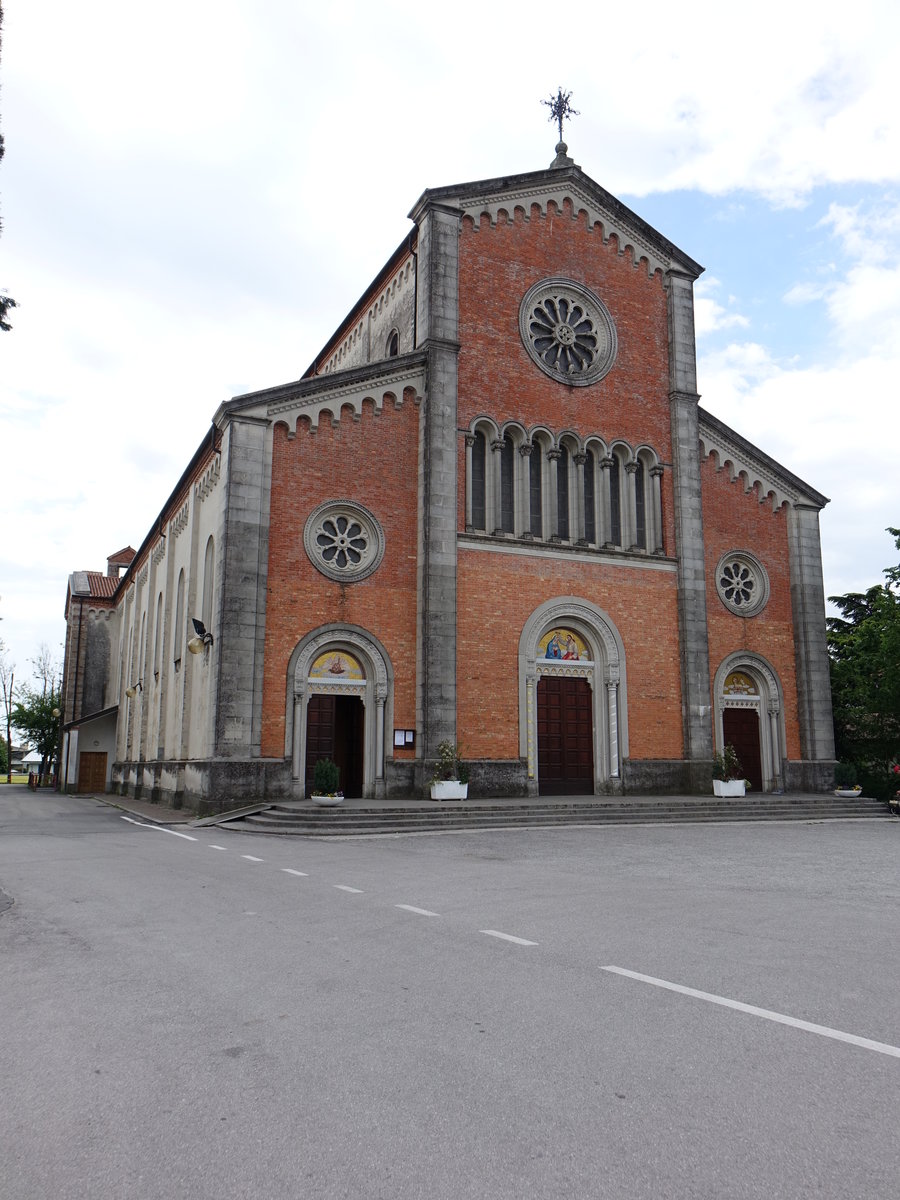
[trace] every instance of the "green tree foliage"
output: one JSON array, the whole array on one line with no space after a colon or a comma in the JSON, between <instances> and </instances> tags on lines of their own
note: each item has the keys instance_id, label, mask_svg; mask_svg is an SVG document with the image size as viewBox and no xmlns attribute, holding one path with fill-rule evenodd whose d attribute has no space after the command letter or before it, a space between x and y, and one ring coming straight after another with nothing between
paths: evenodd
<instances>
[{"instance_id":1,"label":"green tree foliage","mask_svg":"<svg viewBox=\"0 0 900 1200\"><path fill-rule=\"evenodd\" d=\"M29 744L42 756L41 774L45 773L46 764L52 760L56 753L59 734L59 695L53 685L42 693L25 686L17 689L19 698L12 710L12 724Z\"/></svg>"},{"instance_id":2,"label":"green tree foliage","mask_svg":"<svg viewBox=\"0 0 900 1200\"><path fill-rule=\"evenodd\" d=\"M0 774L6 774L8 767L8 749L6 739L0 734Z\"/></svg>"},{"instance_id":3,"label":"green tree foliage","mask_svg":"<svg viewBox=\"0 0 900 1200\"><path fill-rule=\"evenodd\" d=\"M885 797L897 787L891 773L891 765L900 759L900 569L899 565L885 569L886 583L874 586L864 592L829 598L842 615L827 619L837 755L839 759L857 764L865 792ZM900 551L900 529L889 528L891 532Z\"/></svg>"}]
</instances>

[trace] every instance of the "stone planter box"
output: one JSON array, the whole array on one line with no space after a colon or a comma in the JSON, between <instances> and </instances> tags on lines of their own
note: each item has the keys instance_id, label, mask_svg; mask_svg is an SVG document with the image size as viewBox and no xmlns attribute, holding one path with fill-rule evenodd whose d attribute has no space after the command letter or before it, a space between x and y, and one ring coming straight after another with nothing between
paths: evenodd
<instances>
[{"instance_id":1,"label":"stone planter box","mask_svg":"<svg viewBox=\"0 0 900 1200\"><path fill-rule=\"evenodd\" d=\"M344 797L342 793L337 793L332 795L326 794L312 794L310 798L315 805L324 806L336 806L343 803Z\"/></svg>"},{"instance_id":2,"label":"stone planter box","mask_svg":"<svg viewBox=\"0 0 900 1200\"><path fill-rule=\"evenodd\" d=\"M745 780L713 780L714 795L720 797L741 797L745 795Z\"/></svg>"},{"instance_id":3,"label":"stone planter box","mask_svg":"<svg viewBox=\"0 0 900 1200\"><path fill-rule=\"evenodd\" d=\"M468 783L462 783L457 780L444 780L431 783L431 800L458 800L467 799Z\"/></svg>"}]
</instances>

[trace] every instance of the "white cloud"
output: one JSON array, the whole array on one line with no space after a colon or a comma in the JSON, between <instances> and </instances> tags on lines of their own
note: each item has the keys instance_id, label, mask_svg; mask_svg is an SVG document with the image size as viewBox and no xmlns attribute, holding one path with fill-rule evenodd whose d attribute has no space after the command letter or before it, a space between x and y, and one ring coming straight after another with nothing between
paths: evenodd
<instances>
[{"instance_id":1,"label":"white cloud","mask_svg":"<svg viewBox=\"0 0 900 1200\"><path fill-rule=\"evenodd\" d=\"M694 291L695 319L695 330L698 338L715 331L738 327L747 327L750 323L748 318L739 312L729 311L710 294L718 290L721 285L719 280L712 276L704 276L696 283ZM733 305L737 302L735 297L730 294L726 303Z\"/></svg>"}]
</instances>

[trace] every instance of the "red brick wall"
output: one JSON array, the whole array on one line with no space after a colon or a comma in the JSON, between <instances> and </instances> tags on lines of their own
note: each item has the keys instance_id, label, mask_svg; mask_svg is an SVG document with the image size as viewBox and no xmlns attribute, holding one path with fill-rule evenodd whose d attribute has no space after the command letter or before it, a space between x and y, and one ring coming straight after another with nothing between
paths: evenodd
<instances>
[{"instance_id":1,"label":"red brick wall","mask_svg":"<svg viewBox=\"0 0 900 1200\"><path fill-rule=\"evenodd\" d=\"M730 470L717 470L713 457L701 460L701 474L707 591L711 688L717 668L728 654L741 650L752 651L764 657L778 673L784 696L784 719L788 759L801 758L797 706L786 511L783 506L773 513L770 500L760 505L757 490L745 494L742 481L730 482ZM769 576L770 596L766 607L756 616L743 618L731 613L720 600L716 589L715 572L720 558L726 551L745 549L761 560Z\"/></svg>"},{"instance_id":2,"label":"red brick wall","mask_svg":"<svg viewBox=\"0 0 900 1200\"><path fill-rule=\"evenodd\" d=\"M299 423L295 439L289 441L284 424L274 428L263 700L262 755L276 757L284 755L285 707L288 661L300 638L321 625L340 621L360 626L378 638L388 652L394 671L394 723L401 728L415 728L416 595L418 406L407 399L399 409L387 406L379 413L367 402L358 422L346 411L334 427L325 415L314 434L305 420ZM383 524L386 544L384 558L377 572L360 582L343 585L325 577L311 565L302 543L306 518L317 505L333 498L346 498L364 504Z\"/></svg>"},{"instance_id":3,"label":"red brick wall","mask_svg":"<svg viewBox=\"0 0 900 1200\"><path fill-rule=\"evenodd\" d=\"M628 723L631 758L682 758L680 667L675 573L530 557L462 549L459 555L458 598L458 734L467 758L519 758L518 728L519 714L518 669L519 638L526 619L541 603L561 595L574 595L600 606L613 620L624 642L628 690Z\"/></svg>"}]
</instances>

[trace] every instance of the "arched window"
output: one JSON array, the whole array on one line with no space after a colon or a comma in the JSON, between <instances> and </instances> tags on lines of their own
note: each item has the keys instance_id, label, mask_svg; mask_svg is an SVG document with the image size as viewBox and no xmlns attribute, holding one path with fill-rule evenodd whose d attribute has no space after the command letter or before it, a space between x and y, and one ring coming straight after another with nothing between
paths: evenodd
<instances>
[{"instance_id":1,"label":"arched window","mask_svg":"<svg viewBox=\"0 0 900 1200\"><path fill-rule=\"evenodd\" d=\"M157 598L156 613L154 636L154 647L153 668L154 678L158 680L159 675L162 641L162 592L160 591Z\"/></svg>"},{"instance_id":2,"label":"arched window","mask_svg":"<svg viewBox=\"0 0 900 1200\"><path fill-rule=\"evenodd\" d=\"M543 469L543 457L541 443L534 439L529 462L529 473L530 531L534 538L543 538L543 491L542 487Z\"/></svg>"},{"instance_id":3,"label":"arched window","mask_svg":"<svg viewBox=\"0 0 900 1200\"><path fill-rule=\"evenodd\" d=\"M483 432L479 431L475 433L472 448L472 525L474 529L486 531L486 440Z\"/></svg>"},{"instance_id":4,"label":"arched window","mask_svg":"<svg viewBox=\"0 0 900 1200\"><path fill-rule=\"evenodd\" d=\"M514 534L515 458L515 448L510 437L506 436L503 440L500 456L500 466L501 476L500 483L501 517L500 526L503 532Z\"/></svg>"},{"instance_id":5,"label":"arched window","mask_svg":"<svg viewBox=\"0 0 900 1200\"><path fill-rule=\"evenodd\" d=\"M392 330L387 341L387 357L399 356L399 334L397 330Z\"/></svg>"},{"instance_id":6,"label":"arched window","mask_svg":"<svg viewBox=\"0 0 900 1200\"><path fill-rule=\"evenodd\" d=\"M212 625L215 558L214 539L212 535L208 539L205 552L202 597L201 619L208 632Z\"/></svg>"},{"instance_id":7,"label":"arched window","mask_svg":"<svg viewBox=\"0 0 900 1200\"><path fill-rule=\"evenodd\" d=\"M608 472L610 526L610 541L615 547L622 544L621 498L620 483L621 472L619 458L613 453L611 463Z\"/></svg>"},{"instance_id":8,"label":"arched window","mask_svg":"<svg viewBox=\"0 0 900 1200\"><path fill-rule=\"evenodd\" d=\"M647 549L647 509L645 487L647 475L643 462L638 458L633 476L635 492L635 545L641 549Z\"/></svg>"},{"instance_id":9,"label":"arched window","mask_svg":"<svg viewBox=\"0 0 900 1200\"><path fill-rule=\"evenodd\" d=\"M584 538L587 543L593 545L597 540L595 513L595 458L593 452L587 451L584 466Z\"/></svg>"},{"instance_id":10,"label":"arched window","mask_svg":"<svg viewBox=\"0 0 900 1200\"><path fill-rule=\"evenodd\" d=\"M569 453L565 447L560 447L557 463L557 535L562 540L569 540L569 529Z\"/></svg>"},{"instance_id":11,"label":"arched window","mask_svg":"<svg viewBox=\"0 0 900 1200\"><path fill-rule=\"evenodd\" d=\"M177 585L174 634L174 647L173 658L176 671L180 670L182 657L184 634L184 570L182 569L179 574Z\"/></svg>"}]
</instances>

